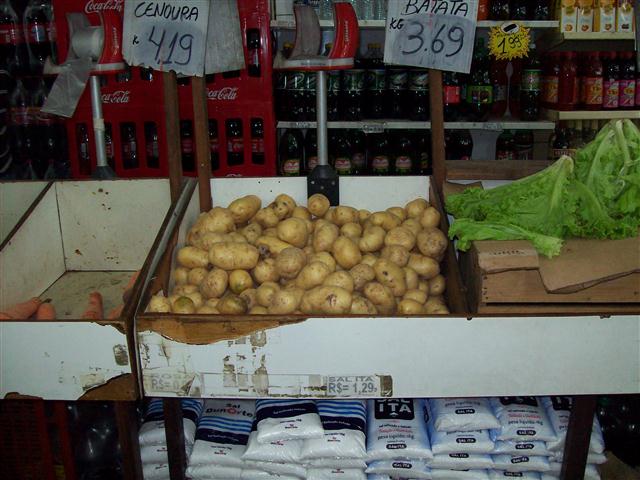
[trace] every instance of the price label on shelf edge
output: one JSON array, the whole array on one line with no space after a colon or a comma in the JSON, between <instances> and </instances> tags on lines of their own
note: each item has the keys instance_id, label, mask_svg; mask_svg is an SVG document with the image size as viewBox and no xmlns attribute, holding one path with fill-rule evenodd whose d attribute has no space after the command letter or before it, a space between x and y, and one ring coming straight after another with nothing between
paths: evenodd
<instances>
[{"instance_id":1,"label":"price label on shelf edge","mask_svg":"<svg viewBox=\"0 0 640 480\"><path fill-rule=\"evenodd\" d=\"M497 60L510 60L516 58L522 58L528 56L530 39L529 29L525 27L519 22L505 22L500 26L491 28L489 34L489 44L490 54L494 56Z\"/></svg>"},{"instance_id":2,"label":"price label on shelf edge","mask_svg":"<svg viewBox=\"0 0 640 480\"><path fill-rule=\"evenodd\" d=\"M124 14L123 55L129 65L150 67L156 70L164 71L175 70L178 74L204 76L204 71L210 0L186 0L156 1L126 0Z\"/></svg>"},{"instance_id":3,"label":"price label on shelf edge","mask_svg":"<svg viewBox=\"0 0 640 480\"><path fill-rule=\"evenodd\" d=\"M384 58L385 63L414 66L466 73L470 71L475 36L478 0L398 0L388 3Z\"/></svg>"}]
</instances>

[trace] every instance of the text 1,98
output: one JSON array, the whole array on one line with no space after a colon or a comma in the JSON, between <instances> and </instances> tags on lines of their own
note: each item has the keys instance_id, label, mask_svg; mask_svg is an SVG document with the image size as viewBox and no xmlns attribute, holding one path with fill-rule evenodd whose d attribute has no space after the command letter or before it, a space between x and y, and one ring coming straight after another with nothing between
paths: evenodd
<instances>
[{"instance_id":1,"label":"text 1,98","mask_svg":"<svg viewBox=\"0 0 640 480\"><path fill-rule=\"evenodd\" d=\"M153 26L147 38L149 42L157 47L155 55L155 61L160 65L170 65L174 64L182 66L188 64L191 60L194 36L191 34L181 34L177 31L172 35L167 36L166 30L158 28L156 32L156 26Z\"/></svg>"}]
</instances>

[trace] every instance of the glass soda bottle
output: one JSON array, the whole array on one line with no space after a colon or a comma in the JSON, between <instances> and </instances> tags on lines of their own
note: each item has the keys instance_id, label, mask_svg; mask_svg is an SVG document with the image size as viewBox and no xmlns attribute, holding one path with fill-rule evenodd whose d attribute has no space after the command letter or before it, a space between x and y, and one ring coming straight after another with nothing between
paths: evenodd
<instances>
[{"instance_id":1,"label":"glass soda bottle","mask_svg":"<svg viewBox=\"0 0 640 480\"><path fill-rule=\"evenodd\" d=\"M244 162L244 140L243 135L242 120L238 118L226 120L227 151L227 166L233 166L242 165Z\"/></svg>"},{"instance_id":2,"label":"glass soda bottle","mask_svg":"<svg viewBox=\"0 0 640 480\"><path fill-rule=\"evenodd\" d=\"M317 139L317 130L311 128L307 130L304 140L304 171L309 175L318 164Z\"/></svg>"},{"instance_id":3,"label":"glass soda bottle","mask_svg":"<svg viewBox=\"0 0 640 480\"><path fill-rule=\"evenodd\" d=\"M430 115L429 96L428 69L412 69L409 73L408 107L409 109L409 118L414 121L427 121Z\"/></svg>"},{"instance_id":4,"label":"glass soda bottle","mask_svg":"<svg viewBox=\"0 0 640 480\"><path fill-rule=\"evenodd\" d=\"M619 96L620 66L617 60L615 52L605 52L604 56L603 83L603 102L602 107L607 110L619 108Z\"/></svg>"},{"instance_id":5,"label":"glass soda bottle","mask_svg":"<svg viewBox=\"0 0 640 480\"><path fill-rule=\"evenodd\" d=\"M602 108L603 100L603 66L601 61L599 52L589 52L584 66L581 84L581 102L585 110L599 110Z\"/></svg>"},{"instance_id":6,"label":"glass soda bottle","mask_svg":"<svg viewBox=\"0 0 640 480\"><path fill-rule=\"evenodd\" d=\"M342 81L342 110L344 119L350 121L357 121L363 119L364 79L365 71L362 69L350 69L343 72Z\"/></svg>"},{"instance_id":7,"label":"glass soda bottle","mask_svg":"<svg viewBox=\"0 0 640 480\"><path fill-rule=\"evenodd\" d=\"M466 106L471 120L480 121L485 121L491 110L493 102L493 89L489 75L488 60L488 54L484 45L484 39L478 38L476 42L469 81L467 86L466 101Z\"/></svg>"},{"instance_id":8,"label":"glass soda bottle","mask_svg":"<svg viewBox=\"0 0 640 480\"><path fill-rule=\"evenodd\" d=\"M457 140L458 159L463 160L470 160L472 156L473 146L473 140L469 130L465 129L458 131Z\"/></svg>"},{"instance_id":9,"label":"glass soda bottle","mask_svg":"<svg viewBox=\"0 0 640 480\"><path fill-rule=\"evenodd\" d=\"M636 73L636 68L635 61L633 57L633 52L628 51L626 52L621 52L620 54L619 97L619 109L633 109L635 105L636 87L635 81Z\"/></svg>"},{"instance_id":10,"label":"glass soda bottle","mask_svg":"<svg viewBox=\"0 0 640 480\"><path fill-rule=\"evenodd\" d=\"M362 130L355 129L350 132L349 139L351 147L351 163L353 175L365 175L367 167L366 156L366 144L365 135Z\"/></svg>"},{"instance_id":11,"label":"glass soda bottle","mask_svg":"<svg viewBox=\"0 0 640 480\"><path fill-rule=\"evenodd\" d=\"M557 109L565 111L575 110L578 101L580 88L579 87L579 78L577 74L576 52L563 52L562 57L562 62L559 74Z\"/></svg>"},{"instance_id":12,"label":"glass soda bottle","mask_svg":"<svg viewBox=\"0 0 640 480\"><path fill-rule=\"evenodd\" d=\"M407 118L408 114L407 101L408 73L407 70L401 67L394 67L389 69L388 84L388 91L387 95L388 103L388 108L387 113L390 118L398 119Z\"/></svg>"},{"instance_id":13,"label":"glass soda bottle","mask_svg":"<svg viewBox=\"0 0 640 480\"><path fill-rule=\"evenodd\" d=\"M219 144L218 123L216 119L209 119L208 124L209 149L210 153L210 159L212 172L214 172L220 168L219 148Z\"/></svg>"},{"instance_id":14,"label":"glass soda bottle","mask_svg":"<svg viewBox=\"0 0 640 480\"><path fill-rule=\"evenodd\" d=\"M461 102L462 98L461 91L461 84L459 75L455 72L444 71L442 75L443 81L443 100L444 102L443 113L445 121L455 121L461 117Z\"/></svg>"},{"instance_id":15,"label":"glass soda bottle","mask_svg":"<svg viewBox=\"0 0 640 480\"><path fill-rule=\"evenodd\" d=\"M396 175L409 175L413 173L415 163L415 150L410 137L406 131L400 131L395 142L393 172Z\"/></svg>"},{"instance_id":16,"label":"glass soda bottle","mask_svg":"<svg viewBox=\"0 0 640 480\"><path fill-rule=\"evenodd\" d=\"M299 176L302 174L303 148L304 140L299 129L289 129L284 131L279 144L279 173L283 176Z\"/></svg>"},{"instance_id":17,"label":"glass soda bottle","mask_svg":"<svg viewBox=\"0 0 640 480\"><path fill-rule=\"evenodd\" d=\"M365 82L367 91L366 100L366 106L365 110L367 117L375 119L384 118L386 114L387 102L386 96L387 94L387 78L385 66L382 60L381 45L378 43L369 43L368 50L365 56L366 76Z\"/></svg>"},{"instance_id":18,"label":"glass soda bottle","mask_svg":"<svg viewBox=\"0 0 640 480\"><path fill-rule=\"evenodd\" d=\"M530 49L526 62L523 66L520 89L520 115L522 120L529 121L536 121L539 119L541 90L541 81L542 69L535 48L535 43L532 43Z\"/></svg>"},{"instance_id":19,"label":"glass soda bottle","mask_svg":"<svg viewBox=\"0 0 640 480\"><path fill-rule=\"evenodd\" d=\"M122 164L124 169L131 169L138 168L139 164L136 132L136 128L134 123L128 122L121 124ZM185 159L183 154L183 169ZM191 171L194 168L192 164Z\"/></svg>"},{"instance_id":20,"label":"glass soda bottle","mask_svg":"<svg viewBox=\"0 0 640 480\"><path fill-rule=\"evenodd\" d=\"M23 29L16 13L8 0L0 0L0 69L6 70L13 76L19 76L27 74L29 69L29 59Z\"/></svg>"},{"instance_id":21,"label":"glass soda bottle","mask_svg":"<svg viewBox=\"0 0 640 480\"><path fill-rule=\"evenodd\" d=\"M145 138L146 163L149 168L159 168L159 159L160 161L158 131L157 126L155 122L145 122L144 126Z\"/></svg>"},{"instance_id":22,"label":"glass soda bottle","mask_svg":"<svg viewBox=\"0 0 640 480\"><path fill-rule=\"evenodd\" d=\"M193 129L192 122L188 120L182 120L180 123L180 139L182 162L183 171L188 172L195 172L195 163L193 139Z\"/></svg>"},{"instance_id":23,"label":"glass soda bottle","mask_svg":"<svg viewBox=\"0 0 640 480\"><path fill-rule=\"evenodd\" d=\"M42 73L46 58L53 55L53 47L55 40L55 25L53 21L53 13L50 1L46 0L30 0L25 10L23 18L24 27L30 59L30 69L32 74L37 75L43 74Z\"/></svg>"},{"instance_id":24,"label":"glass soda bottle","mask_svg":"<svg viewBox=\"0 0 640 480\"><path fill-rule=\"evenodd\" d=\"M265 165L265 153L263 120L259 118L252 118L250 122L251 138L251 158L253 164L261 165Z\"/></svg>"},{"instance_id":25,"label":"glass soda bottle","mask_svg":"<svg viewBox=\"0 0 640 480\"><path fill-rule=\"evenodd\" d=\"M515 140L514 138L515 145L516 159L521 160L533 160L533 134L531 130L518 130L515 135Z\"/></svg>"},{"instance_id":26,"label":"glass soda bottle","mask_svg":"<svg viewBox=\"0 0 640 480\"><path fill-rule=\"evenodd\" d=\"M340 119L340 92L341 72L334 70L327 72L327 117L328 121L335 121Z\"/></svg>"},{"instance_id":27,"label":"glass soda bottle","mask_svg":"<svg viewBox=\"0 0 640 480\"><path fill-rule=\"evenodd\" d=\"M513 160L516 156L516 152L515 139L511 131L507 130L501 133L497 140L496 145L496 160Z\"/></svg>"},{"instance_id":28,"label":"glass soda bottle","mask_svg":"<svg viewBox=\"0 0 640 480\"><path fill-rule=\"evenodd\" d=\"M506 20L510 19L511 13L510 9L509 0L491 0L490 4L489 15L490 20Z\"/></svg>"},{"instance_id":29,"label":"glass soda bottle","mask_svg":"<svg viewBox=\"0 0 640 480\"><path fill-rule=\"evenodd\" d=\"M390 171L390 160L389 143L386 134L382 133L371 135L370 158L371 158L370 165L370 171L372 175L389 175Z\"/></svg>"},{"instance_id":30,"label":"glass soda bottle","mask_svg":"<svg viewBox=\"0 0 640 480\"><path fill-rule=\"evenodd\" d=\"M493 87L493 98L492 115L496 117L502 117L507 109L507 100L508 80L506 72L507 62L508 61L492 59L490 71L491 82Z\"/></svg>"},{"instance_id":31,"label":"glass soda bottle","mask_svg":"<svg viewBox=\"0 0 640 480\"><path fill-rule=\"evenodd\" d=\"M432 175L431 158L431 140L429 131L417 131L414 135L414 142L416 146L416 157L418 164L418 173L421 175Z\"/></svg>"},{"instance_id":32,"label":"glass soda bottle","mask_svg":"<svg viewBox=\"0 0 640 480\"><path fill-rule=\"evenodd\" d=\"M351 160L351 145L345 131L341 131L336 133L335 141L332 146L333 166L338 175L353 175L353 170Z\"/></svg>"}]
</instances>

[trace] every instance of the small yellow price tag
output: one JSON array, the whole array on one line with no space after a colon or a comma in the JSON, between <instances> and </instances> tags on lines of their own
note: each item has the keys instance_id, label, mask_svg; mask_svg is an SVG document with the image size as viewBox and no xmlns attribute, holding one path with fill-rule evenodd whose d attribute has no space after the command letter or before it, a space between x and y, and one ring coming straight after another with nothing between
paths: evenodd
<instances>
[{"instance_id":1,"label":"small yellow price tag","mask_svg":"<svg viewBox=\"0 0 640 480\"><path fill-rule=\"evenodd\" d=\"M489 42L490 54L500 60L510 60L516 58L522 58L528 56L530 38L529 29L525 27L519 22L506 22L500 26L491 28L489 34Z\"/></svg>"}]
</instances>

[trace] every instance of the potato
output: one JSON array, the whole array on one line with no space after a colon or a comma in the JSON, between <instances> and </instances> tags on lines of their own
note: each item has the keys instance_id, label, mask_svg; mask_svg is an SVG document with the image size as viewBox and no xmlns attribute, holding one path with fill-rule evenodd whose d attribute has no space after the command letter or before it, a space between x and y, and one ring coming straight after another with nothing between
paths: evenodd
<instances>
[{"instance_id":1,"label":"potato","mask_svg":"<svg viewBox=\"0 0 640 480\"><path fill-rule=\"evenodd\" d=\"M276 292L280 290L279 285L273 282L265 282L256 289L256 299L259 305L264 307L268 307L271 303L274 296Z\"/></svg>"},{"instance_id":2,"label":"potato","mask_svg":"<svg viewBox=\"0 0 640 480\"><path fill-rule=\"evenodd\" d=\"M318 286L304 293L300 306L300 310L306 314L313 314L317 313L331 315L337 315L349 313L351 308L352 300L352 296L350 292L342 288L334 286Z\"/></svg>"},{"instance_id":3,"label":"potato","mask_svg":"<svg viewBox=\"0 0 640 480\"><path fill-rule=\"evenodd\" d=\"M410 299L402 299L398 304L397 310L398 314L408 315L412 315L425 314L426 310L424 306L420 303L414 300Z\"/></svg>"},{"instance_id":4,"label":"potato","mask_svg":"<svg viewBox=\"0 0 640 480\"><path fill-rule=\"evenodd\" d=\"M408 267L404 267L403 269L405 276L405 280L408 290L415 289L419 288L419 277L417 273L413 269Z\"/></svg>"},{"instance_id":5,"label":"potato","mask_svg":"<svg viewBox=\"0 0 640 480\"><path fill-rule=\"evenodd\" d=\"M180 314L188 314L195 313L196 308L192 300L188 297L184 296L180 296L173 302L172 307L172 312Z\"/></svg>"},{"instance_id":6,"label":"potato","mask_svg":"<svg viewBox=\"0 0 640 480\"><path fill-rule=\"evenodd\" d=\"M193 285L189 284L183 284L185 285L181 285L175 286L172 293L175 295L181 296L185 296L188 294L198 291L198 286Z\"/></svg>"},{"instance_id":7,"label":"potato","mask_svg":"<svg viewBox=\"0 0 640 480\"><path fill-rule=\"evenodd\" d=\"M179 249L177 253L177 261L180 265L189 269L199 267L207 267L209 263L209 256L207 252L196 247L191 246L187 246Z\"/></svg>"},{"instance_id":8,"label":"potato","mask_svg":"<svg viewBox=\"0 0 640 480\"><path fill-rule=\"evenodd\" d=\"M418 289L410 289L412 290L407 290L407 291L403 297L403 299L408 299L413 300L421 304L425 303L428 297L428 293Z\"/></svg>"},{"instance_id":9,"label":"potato","mask_svg":"<svg viewBox=\"0 0 640 480\"><path fill-rule=\"evenodd\" d=\"M373 267L378 282L388 287L393 292L394 296L403 296L406 292L407 288L406 287L405 277L403 269L389 260L380 258Z\"/></svg>"},{"instance_id":10,"label":"potato","mask_svg":"<svg viewBox=\"0 0 640 480\"><path fill-rule=\"evenodd\" d=\"M242 243L247 243L247 239L240 233L236 232L231 232L227 234L224 237L223 241L229 242Z\"/></svg>"},{"instance_id":11,"label":"potato","mask_svg":"<svg viewBox=\"0 0 640 480\"><path fill-rule=\"evenodd\" d=\"M406 204L405 209L409 218L420 218L424 210L430 206L426 199L418 198L413 200Z\"/></svg>"},{"instance_id":12,"label":"potato","mask_svg":"<svg viewBox=\"0 0 640 480\"><path fill-rule=\"evenodd\" d=\"M198 314L220 314L219 310L216 308L205 304L196 310L197 315Z\"/></svg>"},{"instance_id":13,"label":"potato","mask_svg":"<svg viewBox=\"0 0 640 480\"><path fill-rule=\"evenodd\" d=\"M396 301L392 291L387 287L377 282L369 282L364 287L363 292L366 298L370 300L381 315L390 315L396 312Z\"/></svg>"},{"instance_id":14,"label":"potato","mask_svg":"<svg viewBox=\"0 0 640 480\"><path fill-rule=\"evenodd\" d=\"M429 206L423 212L420 217L420 223L424 228L433 227L438 227L440 223L441 216L439 212L433 207Z\"/></svg>"},{"instance_id":15,"label":"potato","mask_svg":"<svg viewBox=\"0 0 640 480\"><path fill-rule=\"evenodd\" d=\"M235 270L240 269L249 270L255 267L259 258L259 254L258 250L255 246L245 243L222 242L214 245L209 252L209 260L213 266L227 270Z\"/></svg>"},{"instance_id":16,"label":"potato","mask_svg":"<svg viewBox=\"0 0 640 480\"><path fill-rule=\"evenodd\" d=\"M282 289L275 292L272 299L271 303L267 308L269 314L276 314L280 315L291 314L297 310L299 306L304 293L304 290L291 288L292 289Z\"/></svg>"},{"instance_id":17,"label":"potato","mask_svg":"<svg viewBox=\"0 0 640 480\"><path fill-rule=\"evenodd\" d=\"M358 246L350 239L344 236L340 236L334 241L332 248L333 255L338 265L345 269L349 269L361 262L362 256Z\"/></svg>"},{"instance_id":18,"label":"potato","mask_svg":"<svg viewBox=\"0 0 640 480\"><path fill-rule=\"evenodd\" d=\"M295 218L299 218L303 220L311 220L312 216L310 212L306 207L302 206L297 206L293 209L291 217Z\"/></svg>"},{"instance_id":19,"label":"potato","mask_svg":"<svg viewBox=\"0 0 640 480\"><path fill-rule=\"evenodd\" d=\"M226 271L216 268L212 269L214 270L209 271L207 275L203 280L199 287L199 290L205 298L212 299L222 297L228 286L228 275Z\"/></svg>"},{"instance_id":20,"label":"potato","mask_svg":"<svg viewBox=\"0 0 640 480\"><path fill-rule=\"evenodd\" d=\"M383 248L381 252L381 258L387 259L391 261L400 267L404 267L407 265L409 258L409 251L405 248L399 245L388 245Z\"/></svg>"},{"instance_id":21,"label":"potato","mask_svg":"<svg viewBox=\"0 0 640 480\"><path fill-rule=\"evenodd\" d=\"M266 236L261 236L256 241L255 245L258 249L261 256L265 257L270 255L275 256L279 255L280 252L287 248L291 248L292 246L276 237Z\"/></svg>"},{"instance_id":22,"label":"potato","mask_svg":"<svg viewBox=\"0 0 640 480\"><path fill-rule=\"evenodd\" d=\"M232 213L227 208L213 207L202 219L202 223L204 231L226 233L234 231L236 228Z\"/></svg>"},{"instance_id":23,"label":"potato","mask_svg":"<svg viewBox=\"0 0 640 480\"><path fill-rule=\"evenodd\" d=\"M208 251L214 244L219 242L224 241L227 234L218 232L205 232L197 235L193 240L192 244L200 249Z\"/></svg>"},{"instance_id":24,"label":"potato","mask_svg":"<svg viewBox=\"0 0 640 480\"><path fill-rule=\"evenodd\" d=\"M229 204L228 209L231 213L235 224L243 224L247 222L260 210L262 203L259 197L252 195L248 195L235 200Z\"/></svg>"},{"instance_id":25,"label":"potato","mask_svg":"<svg viewBox=\"0 0 640 480\"><path fill-rule=\"evenodd\" d=\"M303 220L296 218L289 218L284 220L277 225L277 235L279 239L292 245L299 248L303 248L307 243L309 232L306 224Z\"/></svg>"},{"instance_id":26,"label":"potato","mask_svg":"<svg viewBox=\"0 0 640 480\"><path fill-rule=\"evenodd\" d=\"M385 211L386 212L376 212L371 215L367 220L368 224L374 225L382 227L385 231L389 231L398 226L402 223L399 217L390 213Z\"/></svg>"},{"instance_id":27,"label":"potato","mask_svg":"<svg viewBox=\"0 0 640 480\"><path fill-rule=\"evenodd\" d=\"M352 303L351 307L350 314L359 315L376 315L378 312L375 306L371 301L364 297L359 295L353 295L352 299Z\"/></svg>"},{"instance_id":28,"label":"potato","mask_svg":"<svg viewBox=\"0 0 640 480\"><path fill-rule=\"evenodd\" d=\"M234 294L239 294L245 290L253 287L253 281L251 276L246 270L242 270L238 269L233 271L229 275L229 288Z\"/></svg>"},{"instance_id":29,"label":"potato","mask_svg":"<svg viewBox=\"0 0 640 480\"><path fill-rule=\"evenodd\" d=\"M403 222L401 226L408 229L409 230L411 230L414 235L416 235L422 230L422 226L419 221L414 218L409 218Z\"/></svg>"},{"instance_id":30,"label":"potato","mask_svg":"<svg viewBox=\"0 0 640 480\"><path fill-rule=\"evenodd\" d=\"M219 298L210 298L205 301L205 305L212 307L216 307L220 300Z\"/></svg>"},{"instance_id":31,"label":"potato","mask_svg":"<svg viewBox=\"0 0 640 480\"><path fill-rule=\"evenodd\" d=\"M407 215L406 211L401 207L396 207L391 207L385 210L388 212L396 216L402 221L406 220L407 216Z\"/></svg>"},{"instance_id":32,"label":"potato","mask_svg":"<svg viewBox=\"0 0 640 480\"><path fill-rule=\"evenodd\" d=\"M333 211L333 223L340 227L348 223L359 222L358 211L354 208L346 206L337 206Z\"/></svg>"},{"instance_id":33,"label":"potato","mask_svg":"<svg viewBox=\"0 0 640 480\"><path fill-rule=\"evenodd\" d=\"M444 301L436 297L430 297L424 305L425 311L428 314L449 314L450 312Z\"/></svg>"},{"instance_id":34,"label":"potato","mask_svg":"<svg viewBox=\"0 0 640 480\"><path fill-rule=\"evenodd\" d=\"M248 311L246 301L242 298L236 295L232 294L228 294L219 300L216 308L220 311L221 314L238 315L244 314Z\"/></svg>"},{"instance_id":35,"label":"potato","mask_svg":"<svg viewBox=\"0 0 640 480\"><path fill-rule=\"evenodd\" d=\"M184 295L184 297L187 297L191 299L196 309L200 308L204 303L203 297L199 291L194 291L196 292L191 292Z\"/></svg>"},{"instance_id":36,"label":"potato","mask_svg":"<svg viewBox=\"0 0 640 480\"><path fill-rule=\"evenodd\" d=\"M445 252L448 244L448 240L445 234L440 229L433 227L429 227L417 234L416 241L418 248L423 255L433 258L437 258Z\"/></svg>"},{"instance_id":37,"label":"potato","mask_svg":"<svg viewBox=\"0 0 640 480\"><path fill-rule=\"evenodd\" d=\"M423 279L428 280L434 277L440 273L439 263L435 260L429 257L426 257L422 255L411 253L408 264L409 267L416 271Z\"/></svg>"},{"instance_id":38,"label":"potato","mask_svg":"<svg viewBox=\"0 0 640 480\"><path fill-rule=\"evenodd\" d=\"M200 284L206 276L208 272L206 268L198 267L193 269L189 270L188 275L188 283L192 285L199 286Z\"/></svg>"},{"instance_id":39,"label":"potato","mask_svg":"<svg viewBox=\"0 0 640 480\"><path fill-rule=\"evenodd\" d=\"M176 267L173 273L174 284L179 285L187 284L188 282L188 274L190 270L190 269L183 267Z\"/></svg>"},{"instance_id":40,"label":"potato","mask_svg":"<svg viewBox=\"0 0 640 480\"><path fill-rule=\"evenodd\" d=\"M149 312L166 313L170 313L172 309L170 300L161 294L151 296L147 310Z\"/></svg>"},{"instance_id":41,"label":"potato","mask_svg":"<svg viewBox=\"0 0 640 480\"><path fill-rule=\"evenodd\" d=\"M313 215L317 217L323 217L329 208L330 207L330 203L327 197L321 194L317 193L308 198L307 205L309 212Z\"/></svg>"},{"instance_id":42,"label":"potato","mask_svg":"<svg viewBox=\"0 0 640 480\"><path fill-rule=\"evenodd\" d=\"M250 309L248 313L251 315L267 315L269 310L265 307L260 305L257 305Z\"/></svg>"},{"instance_id":43,"label":"potato","mask_svg":"<svg viewBox=\"0 0 640 480\"><path fill-rule=\"evenodd\" d=\"M375 255L369 254L365 254L362 258L361 263L363 263L372 267L376 262L378 259Z\"/></svg>"},{"instance_id":44,"label":"potato","mask_svg":"<svg viewBox=\"0 0 640 480\"><path fill-rule=\"evenodd\" d=\"M303 248L302 249L303 251L307 257L307 258L310 256L315 254L315 253L312 246L308 244Z\"/></svg>"},{"instance_id":45,"label":"potato","mask_svg":"<svg viewBox=\"0 0 640 480\"><path fill-rule=\"evenodd\" d=\"M418 289L427 293L429 293L429 286L428 281L424 280L420 280L418 283Z\"/></svg>"},{"instance_id":46,"label":"potato","mask_svg":"<svg viewBox=\"0 0 640 480\"><path fill-rule=\"evenodd\" d=\"M368 210L364 209L360 209L359 211L358 209L358 220L360 224L362 224L371 216L371 212Z\"/></svg>"},{"instance_id":47,"label":"potato","mask_svg":"<svg viewBox=\"0 0 640 480\"><path fill-rule=\"evenodd\" d=\"M446 281L444 275L439 274L434 277L428 280L429 294L435 296L441 295L445 292L446 288Z\"/></svg>"},{"instance_id":48,"label":"potato","mask_svg":"<svg viewBox=\"0 0 640 480\"><path fill-rule=\"evenodd\" d=\"M285 279L293 279L298 275L306 263L306 256L301 249L293 247L289 247L280 252L275 260L276 268L281 277Z\"/></svg>"},{"instance_id":49,"label":"potato","mask_svg":"<svg viewBox=\"0 0 640 480\"><path fill-rule=\"evenodd\" d=\"M249 288L242 291L238 296L243 299L246 303L249 310L250 310L257 305L257 290L253 288Z\"/></svg>"},{"instance_id":50,"label":"potato","mask_svg":"<svg viewBox=\"0 0 640 480\"><path fill-rule=\"evenodd\" d=\"M268 281L275 282L279 282L280 276L276 268L275 260L271 258L266 258L266 259L259 261L256 266L252 271L252 275L257 284L261 284Z\"/></svg>"},{"instance_id":51,"label":"potato","mask_svg":"<svg viewBox=\"0 0 640 480\"><path fill-rule=\"evenodd\" d=\"M303 268L297 277L295 282L296 286L304 290L308 290L322 284L324 280L328 277L331 272L328 266L322 262L317 261L308 264Z\"/></svg>"},{"instance_id":52,"label":"potato","mask_svg":"<svg viewBox=\"0 0 640 480\"><path fill-rule=\"evenodd\" d=\"M273 208L267 207L259 210L254 217L253 220L258 223L261 227L265 228L274 227L279 223L280 219Z\"/></svg>"},{"instance_id":53,"label":"potato","mask_svg":"<svg viewBox=\"0 0 640 480\"><path fill-rule=\"evenodd\" d=\"M323 263L329 267L330 272L334 272L336 269L336 262L332 255L328 252L322 251L323 252L312 253L308 258L308 263L310 263L318 261Z\"/></svg>"},{"instance_id":54,"label":"potato","mask_svg":"<svg viewBox=\"0 0 640 480\"><path fill-rule=\"evenodd\" d=\"M178 298L180 298L180 295L174 294L172 294L167 297L169 301L169 302L173 307L173 305Z\"/></svg>"},{"instance_id":55,"label":"potato","mask_svg":"<svg viewBox=\"0 0 640 480\"><path fill-rule=\"evenodd\" d=\"M252 222L245 227L240 230L240 234L244 236L248 243L255 245L256 241L262 234L262 227L257 222Z\"/></svg>"},{"instance_id":56,"label":"potato","mask_svg":"<svg viewBox=\"0 0 640 480\"><path fill-rule=\"evenodd\" d=\"M340 234L353 239L362 236L362 228L359 223L349 222L345 224L340 228Z\"/></svg>"},{"instance_id":57,"label":"potato","mask_svg":"<svg viewBox=\"0 0 640 480\"><path fill-rule=\"evenodd\" d=\"M339 236L339 230L337 226L327 222L318 222L316 225L312 241L312 246L316 252L331 251L333 244Z\"/></svg>"},{"instance_id":58,"label":"potato","mask_svg":"<svg viewBox=\"0 0 640 480\"><path fill-rule=\"evenodd\" d=\"M295 201L289 195L285 194L279 194L275 199L273 203L274 205L274 209L279 218L281 219L290 217L294 210L297 205Z\"/></svg>"},{"instance_id":59,"label":"potato","mask_svg":"<svg viewBox=\"0 0 640 480\"><path fill-rule=\"evenodd\" d=\"M351 278L353 278L354 290L358 291L362 290L365 284L375 279L375 272L371 266L363 263L361 263L350 269Z\"/></svg>"},{"instance_id":60,"label":"potato","mask_svg":"<svg viewBox=\"0 0 640 480\"><path fill-rule=\"evenodd\" d=\"M275 227L270 227L263 230L263 236L278 238L277 228Z\"/></svg>"},{"instance_id":61,"label":"potato","mask_svg":"<svg viewBox=\"0 0 640 480\"><path fill-rule=\"evenodd\" d=\"M363 230L362 237L359 241L358 244L359 249L364 253L369 253L379 251L384 245L384 240L386 232L381 226L369 225Z\"/></svg>"},{"instance_id":62,"label":"potato","mask_svg":"<svg viewBox=\"0 0 640 480\"><path fill-rule=\"evenodd\" d=\"M414 247L416 242L416 238L412 231L404 227L400 226L391 230L386 234L384 242L386 246L393 245L400 245L410 252Z\"/></svg>"},{"instance_id":63,"label":"potato","mask_svg":"<svg viewBox=\"0 0 640 480\"><path fill-rule=\"evenodd\" d=\"M342 288L350 292L354 292L354 281L350 273L346 271L336 271L327 276L323 282L323 285L328 286L334 286Z\"/></svg>"}]
</instances>

